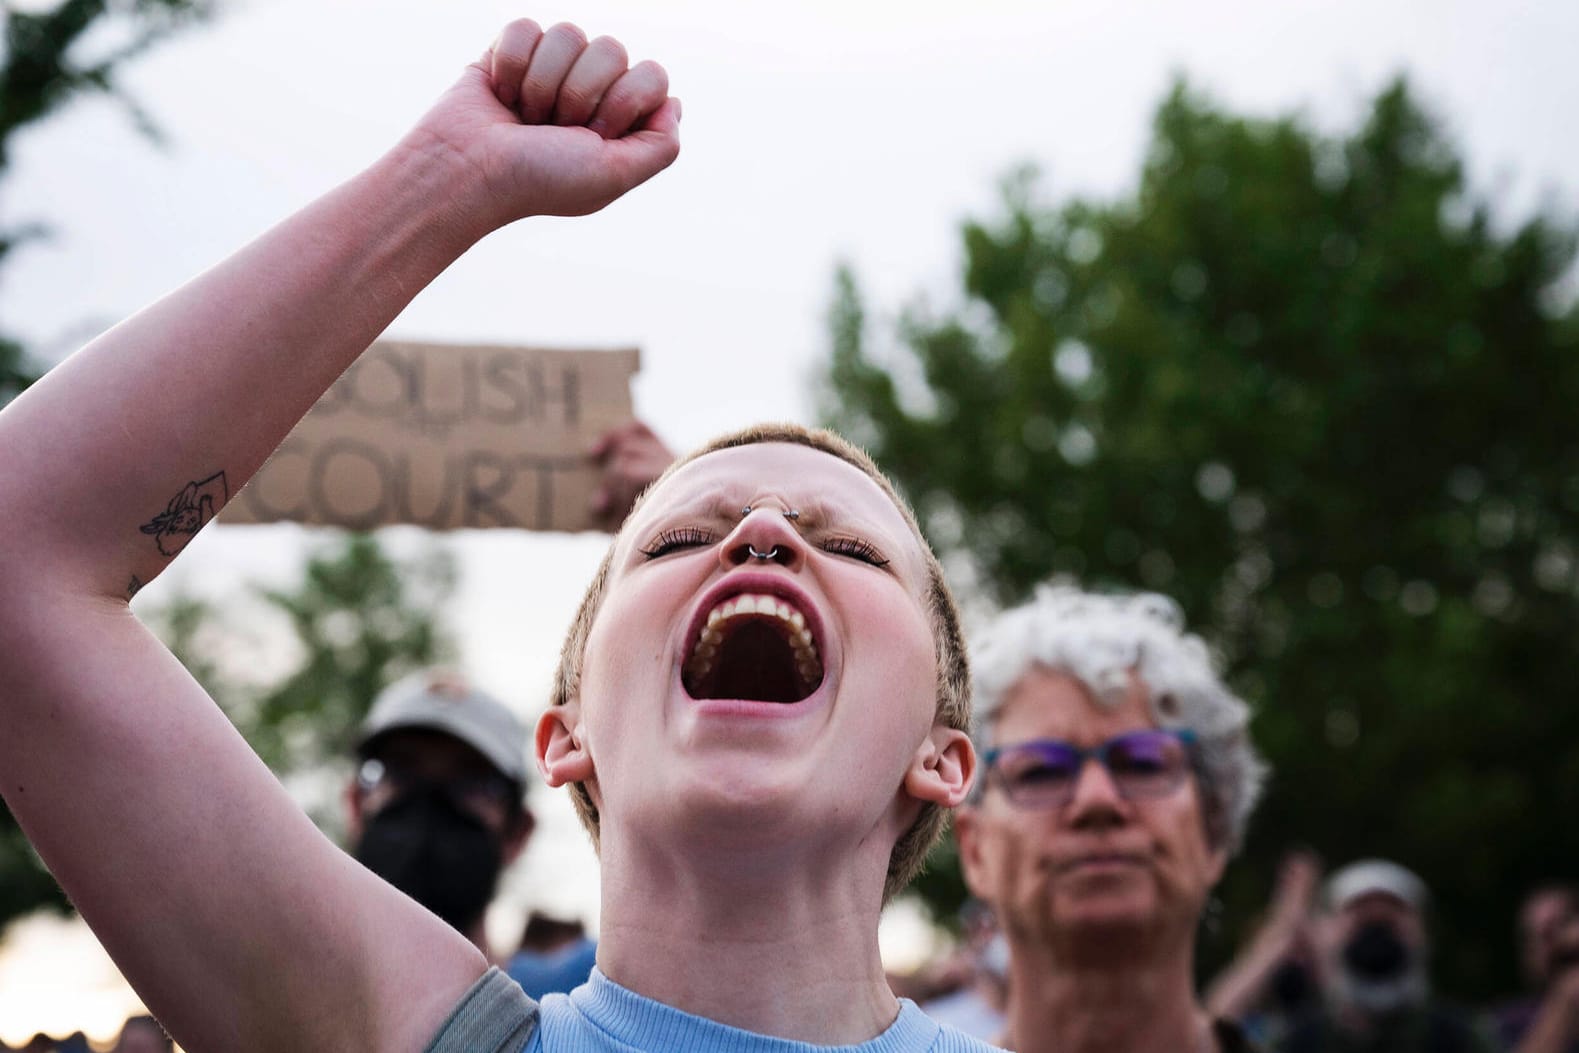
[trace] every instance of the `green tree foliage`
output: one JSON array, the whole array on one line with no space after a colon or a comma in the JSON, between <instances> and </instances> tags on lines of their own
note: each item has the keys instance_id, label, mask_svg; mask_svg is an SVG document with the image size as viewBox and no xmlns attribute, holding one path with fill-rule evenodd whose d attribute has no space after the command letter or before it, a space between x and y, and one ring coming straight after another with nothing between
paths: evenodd
<instances>
[{"instance_id":1,"label":"green tree foliage","mask_svg":"<svg viewBox=\"0 0 1579 1053\"><path fill-rule=\"evenodd\" d=\"M302 584L294 590L267 590L262 594L271 607L285 615L301 648L302 662L287 676L230 710L255 749L277 771L303 770L347 755L356 729L379 691L395 679L453 656L453 648L434 615L455 588L454 562L439 548L408 561L393 561L371 535L352 534L341 544L322 550L309 561Z\"/></svg>"},{"instance_id":2,"label":"green tree foliage","mask_svg":"<svg viewBox=\"0 0 1579 1053\"><path fill-rule=\"evenodd\" d=\"M347 757L357 728L379 691L394 679L453 657L453 647L437 615L453 590L456 572L450 555L438 547L406 560L393 559L371 534L352 534L319 549L308 559L301 582L288 589L257 589L254 595L264 606L252 624L283 621L295 656L272 677L257 681L254 655L263 643L210 602L182 593L146 619L185 666L205 687L271 769L288 781L322 774ZM333 798L309 799L317 819L332 826L337 816Z\"/></svg>"},{"instance_id":3,"label":"green tree foliage","mask_svg":"<svg viewBox=\"0 0 1579 1053\"><path fill-rule=\"evenodd\" d=\"M1008 179L999 214L964 225L964 300L950 311L906 310L885 350L872 352L854 277L839 274L824 414L890 468L917 503L927 531L1001 603L1058 574L1096 587L1152 588L1176 596L1258 710L1254 733L1276 770L1246 853L1225 884L1230 934L1264 901L1278 854L1298 842L1314 846L1333 864L1374 853L1417 867L1438 894L1441 966L1453 990L1480 995L1512 984L1511 915L1521 890L1579 855L1579 716L1571 667L1579 632L1579 313L1561 285L1576 255L1572 228L1548 216L1510 228L1468 189L1457 153L1401 82L1382 92L1352 135L1325 138L1297 119L1253 120L1225 113L1179 85L1159 108L1138 188L1114 201L1043 202L1032 173ZM940 906L960 891L944 872L930 889Z\"/></svg>"},{"instance_id":4,"label":"green tree foliage","mask_svg":"<svg viewBox=\"0 0 1579 1053\"><path fill-rule=\"evenodd\" d=\"M7 403L37 379L37 374L30 364L21 345L17 342L0 335L0 407Z\"/></svg>"}]
</instances>

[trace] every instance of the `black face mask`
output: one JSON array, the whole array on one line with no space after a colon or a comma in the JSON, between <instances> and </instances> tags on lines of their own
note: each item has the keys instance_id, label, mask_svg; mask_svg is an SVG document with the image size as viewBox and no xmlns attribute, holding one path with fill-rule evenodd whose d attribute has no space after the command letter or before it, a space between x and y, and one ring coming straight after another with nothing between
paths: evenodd
<instances>
[{"instance_id":1,"label":"black face mask","mask_svg":"<svg viewBox=\"0 0 1579 1053\"><path fill-rule=\"evenodd\" d=\"M368 868L463 933L481 919L494 893L502 866L502 846L481 820L457 807L441 789L418 789L392 802L367 821L354 856Z\"/></svg>"},{"instance_id":2,"label":"black face mask","mask_svg":"<svg viewBox=\"0 0 1579 1053\"><path fill-rule=\"evenodd\" d=\"M1284 961L1275 971L1271 980L1272 996L1279 1008L1286 1013L1292 1013L1306 1006L1316 992L1306 966L1296 961Z\"/></svg>"},{"instance_id":3,"label":"black face mask","mask_svg":"<svg viewBox=\"0 0 1579 1053\"><path fill-rule=\"evenodd\" d=\"M1411 951L1387 922L1373 921L1361 927L1345 945L1342 952L1345 969L1357 979L1370 982L1385 982L1400 978L1411 966Z\"/></svg>"}]
</instances>

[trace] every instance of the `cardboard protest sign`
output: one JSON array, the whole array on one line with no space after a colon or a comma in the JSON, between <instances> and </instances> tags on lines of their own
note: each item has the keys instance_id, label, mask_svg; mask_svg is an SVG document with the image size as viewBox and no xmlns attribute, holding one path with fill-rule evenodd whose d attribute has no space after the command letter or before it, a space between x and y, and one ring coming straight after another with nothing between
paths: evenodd
<instances>
[{"instance_id":1,"label":"cardboard protest sign","mask_svg":"<svg viewBox=\"0 0 1579 1053\"><path fill-rule=\"evenodd\" d=\"M599 528L588 512L599 471L585 453L603 432L633 416L628 382L640 364L637 350L577 351L379 341L363 354L316 404L218 518L221 523L301 522L362 530L401 522L438 530L499 527L573 531Z\"/></svg>"}]
</instances>

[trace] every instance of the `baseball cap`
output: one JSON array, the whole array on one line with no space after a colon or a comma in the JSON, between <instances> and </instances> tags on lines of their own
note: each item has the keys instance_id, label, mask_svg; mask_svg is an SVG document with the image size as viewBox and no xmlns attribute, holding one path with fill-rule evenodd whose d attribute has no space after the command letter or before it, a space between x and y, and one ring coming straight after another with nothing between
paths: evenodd
<instances>
[{"instance_id":1,"label":"baseball cap","mask_svg":"<svg viewBox=\"0 0 1579 1053\"><path fill-rule=\"evenodd\" d=\"M463 674L447 669L429 669L404 677L383 690L376 698L359 731L356 746L358 753L365 756L373 740L386 733L404 729L424 729L445 732L474 748L505 776L524 786L527 774L525 759L527 729L511 710L500 701L472 685Z\"/></svg>"},{"instance_id":2,"label":"baseball cap","mask_svg":"<svg viewBox=\"0 0 1579 1053\"><path fill-rule=\"evenodd\" d=\"M1368 859L1352 863L1336 871L1326 883L1325 897L1329 910L1340 909L1361 896L1376 893L1389 895L1422 912L1428 905L1429 893L1423 881L1411 871L1400 865L1386 860Z\"/></svg>"}]
</instances>

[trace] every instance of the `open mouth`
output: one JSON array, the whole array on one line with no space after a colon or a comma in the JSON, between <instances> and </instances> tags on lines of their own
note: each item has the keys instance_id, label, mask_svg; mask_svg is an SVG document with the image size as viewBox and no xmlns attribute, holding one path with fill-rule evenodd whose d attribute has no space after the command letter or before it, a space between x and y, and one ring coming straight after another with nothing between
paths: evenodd
<instances>
[{"instance_id":1,"label":"open mouth","mask_svg":"<svg viewBox=\"0 0 1579 1053\"><path fill-rule=\"evenodd\" d=\"M824 671L815 640L802 613L780 596L746 592L729 598L715 606L708 614L682 670L682 683L693 698L747 700L789 704L805 700L822 682Z\"/></svg>"}]
</instances>

